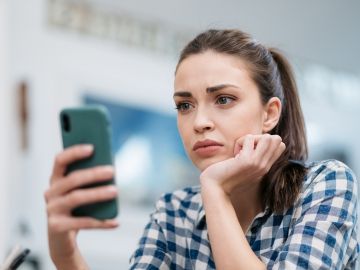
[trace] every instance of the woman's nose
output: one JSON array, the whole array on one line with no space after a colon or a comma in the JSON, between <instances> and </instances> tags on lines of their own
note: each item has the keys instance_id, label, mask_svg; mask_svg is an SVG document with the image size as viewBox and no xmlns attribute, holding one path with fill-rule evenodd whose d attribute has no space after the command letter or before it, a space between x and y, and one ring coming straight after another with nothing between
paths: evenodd
<instances>
[{"instance_id":1,"label":"woman's nose","mask_svg":"<svg viewBox=\"0 0 360 270\"><path fill-rule=\"evenodd\" d=\"M213 130L214 126L214 123L211 118L209 114L206 110L198 110L196 113L194 120L193 126L196 133L201 133L207 131Z\"/></svg>"}]
</instances>

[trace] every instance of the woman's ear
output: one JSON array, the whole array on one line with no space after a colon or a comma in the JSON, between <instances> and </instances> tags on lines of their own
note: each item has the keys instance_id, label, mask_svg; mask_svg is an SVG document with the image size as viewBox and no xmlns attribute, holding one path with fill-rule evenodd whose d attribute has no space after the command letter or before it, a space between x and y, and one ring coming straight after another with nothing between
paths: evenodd
<instances>
[{"instance_id":1,"label":"woman's ear","mask_svg":"<svg viewBox=\"0 0 360 270\"><path fill-rule=\"evenodd\" d=\"M264 111L264 112L263 133L267 133L271 131L278 123L280 118L282 106L280 99L277 97L271 97L265 106Z\"/></svg>"}]
</instances>

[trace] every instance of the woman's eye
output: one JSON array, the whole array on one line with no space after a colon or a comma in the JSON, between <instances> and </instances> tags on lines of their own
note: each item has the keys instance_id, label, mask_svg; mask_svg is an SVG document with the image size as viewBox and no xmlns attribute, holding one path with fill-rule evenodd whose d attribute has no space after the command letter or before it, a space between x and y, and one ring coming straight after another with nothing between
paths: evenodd
<instances>
[{"instance_id":1,"label":"woman's eye","mask_svg":"<svg viewBox=\"0 0 360 270\"><path fill-rule=\"evenodd\" d=\"M190 109L191 108L191 104L189 103L183 102L185 103L181 103L177 104L175 109L179 111L184 112Z\"/></svg>"},{"instance_id":2,"label":"woman's eye","mask_svg":"<svg viewBox=\"0 0 360 270\"><path fill-rule=\"evenodd\" d=\"M228 104L234 100L233 98L224 96L223 97L219 97L216 101L217 104L224 105Z\"/></svg>"}]
</instances>

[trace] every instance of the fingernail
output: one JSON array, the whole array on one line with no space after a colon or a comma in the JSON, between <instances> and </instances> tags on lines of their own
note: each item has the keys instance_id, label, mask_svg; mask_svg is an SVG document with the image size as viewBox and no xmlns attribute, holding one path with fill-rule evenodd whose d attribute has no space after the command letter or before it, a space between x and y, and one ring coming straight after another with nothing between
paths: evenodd
<instances>
[{"instance_id":1,"label":"fingernail","mask_svg":"<svg viewBox=\"0 0 360 270\"><path fill-rule=\"evenodd\" d=\"M85 152L89 152L89 153L93 151L94 148L93 145L89 144L85 144L87 145L83 145L82 147Z\"/></svg>"},{"instance_id":2,"label":"fingernail","mask_svg":"<svg viewBox=\"0 0 360 270\"><path fill-rule=\"evenodd\" d=\"M103 169L107 172L113 173L114 171L114 170L113 166L109 165L105 165L104 167L103 165Z\"/></svg>"},{"instance_id":3,"label":"fingernail","mask_svg":"<svg viewBox=\"0 0 360 270\"><path fill-rule=\"evenodd\" d=\"M111 220L109 221L110 225L115 227L119 226L119 222L116 220Z\"/></svg>"},{"instance_id":4,"label":"fingernail","mask_svg":"<svg viewBox=\"0 0 360 270\"><path fill-rule=\"evenodd\" d=\"M116 194L117 192L117 188L116 187L111 185L111 187L110 185L107 189L108 192L112 194Z\"/></svg>"}]
</instances>

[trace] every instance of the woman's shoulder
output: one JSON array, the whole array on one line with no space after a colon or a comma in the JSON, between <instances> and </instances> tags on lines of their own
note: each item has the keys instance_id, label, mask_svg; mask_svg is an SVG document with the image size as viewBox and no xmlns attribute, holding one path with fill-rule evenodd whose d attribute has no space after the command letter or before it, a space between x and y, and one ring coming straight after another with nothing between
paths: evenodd
<instances>
[{"instance_id":1,"label":"woman's shoulder","mask_svg":"<svg viewBox=\"0 0 360 270\"><path fill-rule=\"evenodd\" d=\"M318 161L305 164L308 170L305 178L301 195L303 204L311 201L313 203L318 200L326 200L326 198L335 197L333 196L341 197L346 200L355 202L357 199L357 184L355 174L347 165L340 161L333 159Z\"/></svg>"},{"instance_id":2,"label":"woman's shoulder","mask_svg":"<svg viewBox=\"0 0 360 270\"><path fill-rule=\"evenodd\" d=\"M309 162L306 162L305 165L308 168L312 170L322 171L325 170L348 169L347 170L351 171L351 170L346 164L341 161L334 159L328 159L324 160L321 160Z\"/></svg>"},{"instance_id":3,"label":"woman's shoulder","mask_svg":"<svg viewBox=\"0 0 360 270\"><path fill-rule=\"evenodd\" d=\"M315 185L320 182L334 181L341 182L352 182L352 183L356 182L356 178L354 173L347 165L342 162L335 159L329 159L327 160L318 161L310 162L305 164L307 171L304 187L307 188Z\"/></svg>"}]
</instances>

